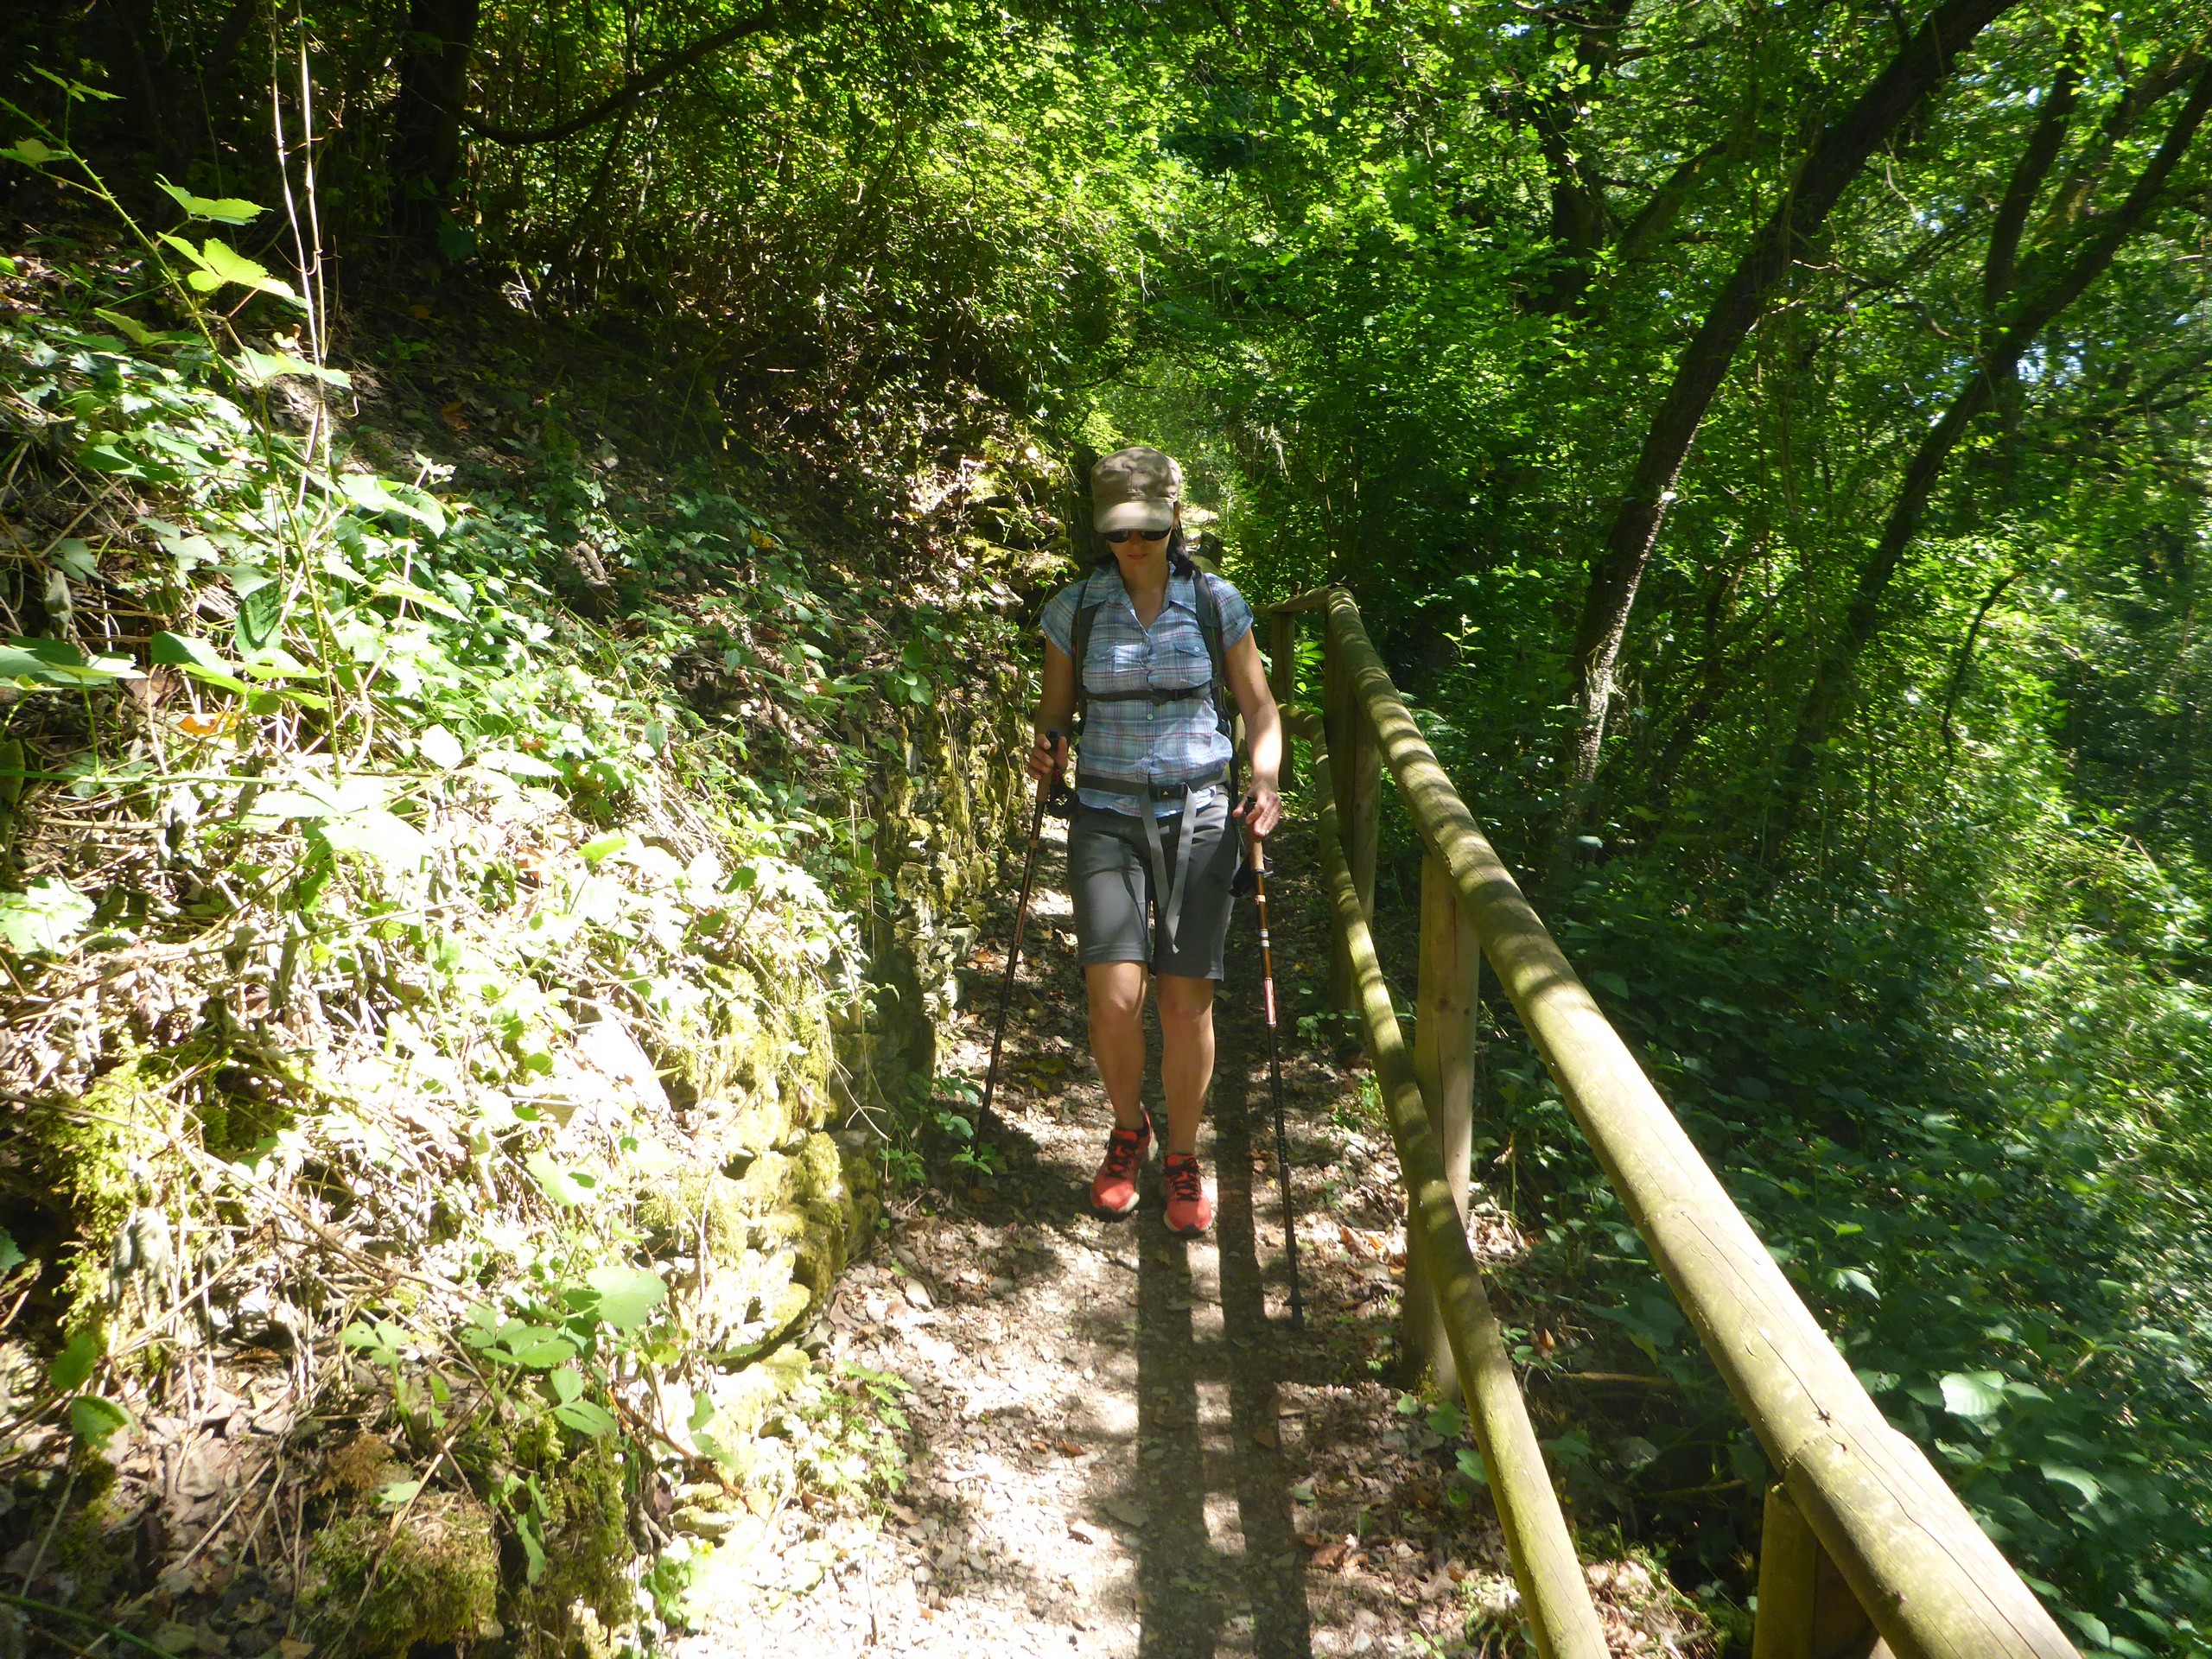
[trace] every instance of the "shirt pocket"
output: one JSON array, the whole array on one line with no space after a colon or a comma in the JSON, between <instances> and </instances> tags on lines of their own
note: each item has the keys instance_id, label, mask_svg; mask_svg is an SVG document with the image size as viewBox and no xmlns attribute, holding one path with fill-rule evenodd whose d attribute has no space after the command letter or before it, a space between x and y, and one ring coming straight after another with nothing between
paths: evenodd
<instances>
[{"instance_id":1,"label":"shirt pocket","mask_svg":"<svg viewBox=\"0 0 2212 1659\"><path fill-rule=\"evenodd\" d=\"M1151 654L1146 643L1141 640L1110 640L1095 643L1090 650L1086 689L1092 692L1122 692L1147 690Z\"/></svg>"},{"instance_id":2,"label":"shirt pocket","mask_svg":"<svg viewBox=\"0 0 2212 1659\"><path fill-rule=\"evenodd\" d=\"M1178 632L1155 645L1151 668L1150 685L1160 690L1189 690L1195 696L1203 692L1211 682L1211 665L1202 636L1193 628L1187 634Z\"/></svg>"}]
</instances>

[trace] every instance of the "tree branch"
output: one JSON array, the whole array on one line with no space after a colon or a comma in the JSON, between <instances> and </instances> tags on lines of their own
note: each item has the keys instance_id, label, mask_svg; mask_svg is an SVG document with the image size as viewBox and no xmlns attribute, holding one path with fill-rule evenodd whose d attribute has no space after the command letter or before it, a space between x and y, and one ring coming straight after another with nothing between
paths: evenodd
<instances>
[{"instance_id":1,"label":"tree branch","mask_svg":"<svg viewBox=\"0 0 2212 1659\"><path fill-rule=\"evenodd\" d=\"M493 124L476 115L462 112L461 124L480 137L512 147L552 142L575 135L633 107L670 79L737 41L803 19L810 26L818 25L830 9L825 5L805 7L787 1L706 35L646 70L629 75L613 93L577 115L550 125L533 128L512 128Z\"/></svg>"},{"instance_id":2,"label":"tree branch","mask_svg":"<svg viewBox=\"0 0 2212 1659\"><path fill-rule=\"evenodd\" d=\"M1975 370L1915 448L1880 537L1860 574L1840 636L1823 652L1784 765L1778 814L1782 836L1789 833L1807 794L1818 748L1825 743L1864 651L1880 626L1886 597L1948 457L2036 339L2104 272L2121 246L2167 197L2167 184L2212 108L2212 67L2200 71L2186 103L2122 204L2078 240L2074 257L2020 299Z\"/></svg>"},{"instance_id":3,"label":"tree branch","mask_svg":"<svg viewBox=\"0 0 2212 1659\"><path fill-rule=\"evenodd\" d=\"M1579 817L1579 798L1594 779L1616 661L1638 586L1696 432L1742 341L1761 315L1767 298L1868 162L1949 75L1954 63L1984 29L2018 0L1943 0L1848 111L1819 134L1800 171L1710 307L1696 335L1678 359L1672 383L1651 417L1629 488L1595 556L1574 646L1578 720L1567 761L1573 801L1562 827L1570 830Z\"/></svg>"},{"instance_id":4,"label":"tree branch","mask_svg":"<svg viewBox=\"0 0 2212 1659\"><path fill-rule=\"evenodd\" d=\"M2080 72L2074 59L2077 38L2070 33L2061 47L2068 58L2059 70L1999 207L1984 266L1985 310L1993 317L2010 291L2019 242L2032 204L2063 144L2074 107Z\"/></svg>"}]
</instances>

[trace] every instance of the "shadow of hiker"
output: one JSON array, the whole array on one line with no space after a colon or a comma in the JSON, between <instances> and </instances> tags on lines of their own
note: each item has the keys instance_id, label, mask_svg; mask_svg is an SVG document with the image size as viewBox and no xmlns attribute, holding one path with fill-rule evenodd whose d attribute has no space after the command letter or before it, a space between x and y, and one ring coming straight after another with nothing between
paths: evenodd
<instances>
[{"instance_id":1,"label":"shadow of hiker","mask_svg":"<svg viewBox=\"0 0 2212 1659\"><path fill-rule=\"evenodd\" d=\"M1280 1445L1278 1378L1300 1358L1287 1332L1270 1325L1255 1232L1250 1131L1251 1081L1236 1066L1217 1076L1212 1107L1217 1187L1216 1226L1210 1239L1187 1241L1155 1233L1140 1248L1137 1291L1138 1493L1147 1510L1138 1560L1139 1652L1146 1659L1210 1659L1218 1652L1255 1655L1255 1659L1309 1659L1312 1649L1302 1562L1291 1522L1290 1471ZM1156 1213L1140 1224L1158 1228Z\"/></svg>"}]
</instances>

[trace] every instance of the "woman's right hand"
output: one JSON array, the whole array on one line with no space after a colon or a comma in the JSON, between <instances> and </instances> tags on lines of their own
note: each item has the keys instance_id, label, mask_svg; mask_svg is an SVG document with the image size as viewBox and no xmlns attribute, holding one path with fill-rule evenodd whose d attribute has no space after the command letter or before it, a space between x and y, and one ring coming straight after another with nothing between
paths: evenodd
<instances>
[{"instance_id":1,"label":"woman's right hand","mask_svg":"<svg viewBox=\"0 0 2212 1659\"><path fill-rule=\"evenodd\" d=\"M1028 776L1040 784L1057 782L1064 776L1067 762L1069 746L1066 737L1057 733L1040 731L1036 734L1027 764Z\"/></svg>"}]
</instances>

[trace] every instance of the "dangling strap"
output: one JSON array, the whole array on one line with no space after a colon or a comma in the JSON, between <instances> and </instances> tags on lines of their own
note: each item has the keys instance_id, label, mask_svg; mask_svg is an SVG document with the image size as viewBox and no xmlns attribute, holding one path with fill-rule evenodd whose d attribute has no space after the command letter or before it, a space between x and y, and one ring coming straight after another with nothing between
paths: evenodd
<instances>
[{"instance_id":1,"label":"dangling strap","mask_svg":"<svg viewBox=\"0 0 2212 1659\"><path fill-rule=\"evenodd\" d=\"M1186 889L1199 791L1193 788L1184 791L1174 875L1171 884L1154 795L1148 785L1142 793L1141 810L1143 817L1154 880L1154 903L1159 908L1161 931L1168 954L1175 952L1178 925Z\"/></svg>"}]
</instances>

